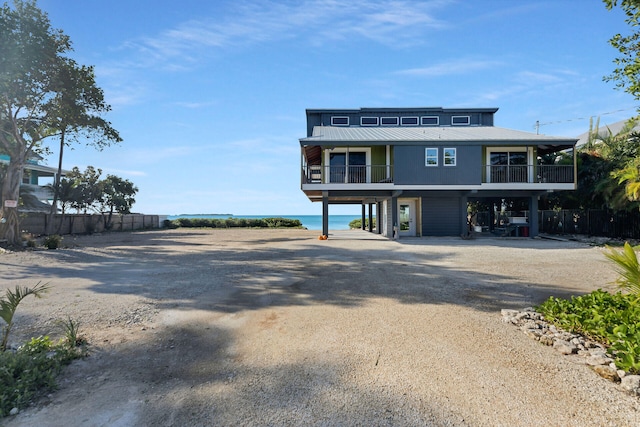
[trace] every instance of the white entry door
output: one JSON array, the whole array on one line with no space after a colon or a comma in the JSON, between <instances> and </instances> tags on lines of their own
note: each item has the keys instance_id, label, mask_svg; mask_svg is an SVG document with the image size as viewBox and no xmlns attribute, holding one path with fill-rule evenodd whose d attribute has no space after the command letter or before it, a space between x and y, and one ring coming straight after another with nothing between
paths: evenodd
<instances>
[{"instance_id":1,"label":"white entry door","mask_svg":"<svg viewBox=\"0 0 640 427\"><path fill-rule=\"evenodd\" d=\"M398 214L399 236L416 236L416 205L415 200L398 200Z\"/></svg>"}]
</instances>

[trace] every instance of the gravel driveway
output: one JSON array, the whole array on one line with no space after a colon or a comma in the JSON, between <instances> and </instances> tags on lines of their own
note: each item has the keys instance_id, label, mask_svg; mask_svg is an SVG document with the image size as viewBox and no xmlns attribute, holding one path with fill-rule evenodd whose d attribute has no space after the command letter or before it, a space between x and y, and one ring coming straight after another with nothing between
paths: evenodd
<instances>
[{"instance_id":1,"label":"gravel driveway","mask_svg":"<svg viewBox=\"0 0 640 427\"><path fill-rule=\"evenodd\" d=\"M60 389L14 417L1 420L8 426L211 426L351 425L520 426L640 426L640 399L628 395L574 359L530 339L512 325L501 322L500 309L533 306L551 295L568 296L606 287L615 277L600 248L579 243L531 239L518 240L438 238L403 239L397 243L362 231L336 232L326 241L317 240L317 232L302 230L195 230L183 229L66 237L61 250L0 254L0 288L48 282L54 287L42 300L26 299L19 308L13 338L15 343L37 334L60 334L58 321L69 316L78 321L91 346L91 357L73 363L60 378Z\"/></svg>"}]
</instances>

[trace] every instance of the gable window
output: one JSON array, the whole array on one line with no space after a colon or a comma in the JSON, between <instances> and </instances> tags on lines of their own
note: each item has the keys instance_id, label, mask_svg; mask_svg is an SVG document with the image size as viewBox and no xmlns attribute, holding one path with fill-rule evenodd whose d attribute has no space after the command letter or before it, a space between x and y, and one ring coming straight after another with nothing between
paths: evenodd
<instances>
[{"instance_id":1,"label":"gable window","mask_svg":"<svg viewBox=\"0 0 640 427\"><path fill-rule=\"evenodd\" d=\"M452 116L451 120L451 124L454 125L469 125L470 123L470 117L468 116Z\"/></svg>"},{"instance_id":2,"label":"gable window","mask_svg":"<svg viewBox=\"0 0 640 427\"><path fill-rule=\"evenodd\" d=\"M402 117L401 120L401 125L404 126L416 126L419 124L418 121L418 117Z\"/></svg>"},{"instance_id":3,"label":"gable window","mask_svg":"<svg viewBox=\"0 0 640 427\"><path fill-rule=\"evenodd\" d=\"M426 148L425 151L425 166L438 166L438 148Z\"/></svg>"},{"instance_id":4,"label":"gable window","mask_svg":"<svg viewBox=\"0 0 640 427\"><path fill-rule=\"evenodd\" d=\"M397 117L381 117L381 125L386 125L397 126L399 123L399 118Z\"/></svg>"},{"instance_id":5,"label":"gable window","mask_svg":"<svg viewBox=\"0 0 640 427\"><path fill-rule=\"evenodd\" d=\"M349 126L349 117L347 116L332 116L331 119L331 125L334 126Z\"/></svg>"},{"instance_id":6,"label":"gable window","mask_svg":"<svg viewBox=\"0 0 640 427\"><path fill-rule=\"evenodd\" d=\"M361 121L361 126L378 126L379 122L379 118L377 117L361 117L360 123Z\"/></svg>"},{"instance_id":7,"label":"gable window","mask_svg":"<svg viewBox=\"0 0 640 427\"><path fill-rule=\"evenodd\" d=\"M443 158L444 156L443 162L444 166L456 166L456 148L444 148L443 151Z\"/></svg>"},{"instance_id":8,"label":"gable window","mask_svg":"<svg viewBox=\"0 0 640 427\"><path fill-rule=\"evenodd\" d=\"M439 117L437 116L425 116L421 117L421 125L424 126L435 126L439 125Z\"/></svg>"}]
</instances>

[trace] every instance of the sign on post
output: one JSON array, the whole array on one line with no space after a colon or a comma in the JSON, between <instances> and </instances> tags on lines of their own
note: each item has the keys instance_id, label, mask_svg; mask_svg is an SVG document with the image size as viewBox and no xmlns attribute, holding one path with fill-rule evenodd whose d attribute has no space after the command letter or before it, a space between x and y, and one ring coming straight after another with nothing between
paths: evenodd
<instances>
[{"instance_id":1,"label":"sign on post","mask_svg":"<svg viewBox=\"0 0 640 427\"><path fill-rule=\"evenodd\" d=\"M8 208L16 208L18 203L17 200L5 200L4 202L4 206Z\"/></svg>"}]
</instances>

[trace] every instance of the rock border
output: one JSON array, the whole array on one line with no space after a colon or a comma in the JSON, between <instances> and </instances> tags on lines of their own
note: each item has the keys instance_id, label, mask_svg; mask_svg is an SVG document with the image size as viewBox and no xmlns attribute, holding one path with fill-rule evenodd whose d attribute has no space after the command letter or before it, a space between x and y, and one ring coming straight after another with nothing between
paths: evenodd
<instances>
[{"instance_id":1,"label":"rock border","mask_svg":"<svg viewBox=\"0 0 640 427\"><path fill-rule=\"evenodd\" d=\"M619 385L622 390L635 396L640 396L640 375L629 375L626 371L618 369L603 344L590 340L580 335L565 331L545 321L544 316L540 313L536 312L534 308L530 307L521 310L505 309L501 310L502 321L516 326L529 337L547 346L551 346L563 355L576 355L582 358L585 364L602 377Z\"/></svg>"}]
</instances>

